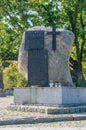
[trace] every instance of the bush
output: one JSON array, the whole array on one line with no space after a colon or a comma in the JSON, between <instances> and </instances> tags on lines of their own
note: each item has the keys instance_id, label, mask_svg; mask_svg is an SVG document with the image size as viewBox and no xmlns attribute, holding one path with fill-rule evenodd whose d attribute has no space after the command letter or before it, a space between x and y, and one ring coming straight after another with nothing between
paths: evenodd
<instances>
[{"instance_id":1,"label":"bush","mask_svg":"<svg viewBox=\"0 0 86 130\"><path fill-rule=\"evenodd\" d=\"M13 90L15 86L16 87L27 87L27 82L25 78L18 72L17 64L11 64L3 70L3 75L4 89L7 90Z\"/></svg>"},{"instance_id":2,"label":"bush","mask_svg":"<svg viewBox=\"0 0 86 130\"><path fill-rule=\"evenodd\" d=\"M23 74L18 73L17 76L17 87L27 87L28 86L28 82L27 81L22 75Z\"/></svg>"}]
</instances>

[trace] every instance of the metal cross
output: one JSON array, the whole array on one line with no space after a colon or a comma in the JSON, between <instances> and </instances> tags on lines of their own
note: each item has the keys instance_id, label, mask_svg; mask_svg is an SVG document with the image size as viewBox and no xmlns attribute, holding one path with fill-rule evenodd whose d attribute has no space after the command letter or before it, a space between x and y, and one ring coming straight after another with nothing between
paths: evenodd
<instances>
[{"instance_id":1,"label":"metal cross","mask_svg":"<svg viewBox=\"0 0 86 130\"><path fill-rule=\"evenodd\" d=\"M56 28L54 27L52 27L52 31L50 32L51 31L47 31L47 32L48 35L52 35L52 50L54 50L55 52L56 48L56 35L59 35L61 32L60 31L56 32Z\"/></svg>"}]
</instances>

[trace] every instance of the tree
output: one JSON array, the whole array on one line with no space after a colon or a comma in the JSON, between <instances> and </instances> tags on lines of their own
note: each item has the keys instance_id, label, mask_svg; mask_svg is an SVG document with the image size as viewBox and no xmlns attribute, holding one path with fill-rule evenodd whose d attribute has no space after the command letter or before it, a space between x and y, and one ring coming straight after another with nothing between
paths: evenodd
<instances>
[{"instance_id":1,"label":"tree","mask_svg":"<svg viewBox=\"0 0 86 130\"><path fill-rule=\"evenodd\" d=\"M0 2L0 19L1 17L0 28L1 32L0 33L0 50L0 58L1 60L10 59L17 59L18 55L18 51L21 40L21 39L23 32L32 26L42 25L46 26L50 26L63 27L61 28L72 30L75 35L75 40L72 52L70 59L70 65L73 70L75 73L75 77L77 77L77 81L76 85L79 86L84 86L85 84L85 79L83 73L83 68L82 64L86 64L84 62L86 55L86 30L86 15L85 11L86 7L86 0L61 0L16 0L4 0Z\"/></svg>"},{"instance_id":2,"label":"tree","mask_svg":"<svg viewBox=\"0 0 86 130\"><path fill-rule=\"evenodd\" d=\"M66 24L70 25L70 28L68 29L71 29L75 35L75 42L74 42L76 54L76 59L74 60L72 56L70 59L70 61L72 65L71 65L75 72L77 77L77 83L78 87L79 85L81 86L85 86L85 79L83 75L82 66L82 62L84 57L83 56L84 51L86 48L85 44L86 42L86 35L85 37L86 29L85 31L86 23L86 13L85 15L86 1L84 0L83 1L83 2L80 0L74 0L76 1L70 0L71 1L65 0L60 0L61 2L62 7L61 11L63 10L65 13L66 17L66 21L68 21L68 23Z\"/></svg>"},{"instance_id":3,"label":"tree","mask_svg":"<svg viewBox=\"0 0 86 130\"><path fill-rule=\"evenodd\" d=\"M33 0L29 2L29 4L31 8L31 10L36 11L37 12L39 17L37 18L41 19L39 20L43 22L41 23L46 26L58 26L59 18L60 18L59 14L59 10L60 11L58 6L58 2L57 1L59 0L45 0L37 1Z\"/></svg>"},{"instance_id":4,"label":"tree","mask_svg":"<svg viewBox=\"0 0 86 130\"><path fill-rule=\"evenodd\" d=\"M31 0L33 1L24 0L26 1L20 0L21 1L15 0L4 0L0 2L0 19L1 17L0 28L1 32L0 33L0 47L1 45L0 52L0 57L1 61L7 60L9 59L13 60L11 59L17 60L18 55L18 51L21 40L22 35L25 30L28 30L26 29L32 26L43 25L48 25L48 26L52 24L52 25L56 24L55 22L57 18L58 11L57 4L56 0L53 2L47 1L49 2L43 0L37 1ZM53 7L56 10L54 11L53 12ZM53 13L54 13L54 15L50 15ZM53 19L55 19L54 21L53 23ZM42 12L41 10L42 8ZM49 11L49 15L48 13Z\"/></svg>"},{"instance_id":5,"label":"tree","mask_svg":"<svg viewBox=\"0 0 86 130\"><path fill-rule=\"evenodd\" d=\"M5 60L11 59L12 60L17 60L18 56L18 54L19 46L21 42L21 38L23 33L27 28L31 27L32 23L31 20L33 21L34 17L35 19L35 14L33 13L28 12L30 11L28 4L28 0L22 1L24 0L17 1L19 0L4 0L0 2L0 20L1 18L0 27L0 31L1 29L0 34L0 60L1 62ZM37 22L38 24L38 21Z\"/></svg>"}]
</instances>

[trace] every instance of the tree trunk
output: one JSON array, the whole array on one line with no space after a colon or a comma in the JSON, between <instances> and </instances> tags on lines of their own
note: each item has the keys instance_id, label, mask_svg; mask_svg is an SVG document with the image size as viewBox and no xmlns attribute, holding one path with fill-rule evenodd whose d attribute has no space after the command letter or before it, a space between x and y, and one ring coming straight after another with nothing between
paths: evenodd
<instances>
[{"instance_id":1,"label":"tree trunk","mask_svg":"<svg viewBox=\"0 0 86 130\"><path fill-rule=\"evenodd\" d=\"M81 51L79 48L79 43L76 35L75 37L75 42L76 50L76 54L77 58L76 56L77 60L77 69L76 67L77 75L77 86L84 86L85 85L85 81L84 76L82 70L82 64Z\"/></svg>"}]
</instances>

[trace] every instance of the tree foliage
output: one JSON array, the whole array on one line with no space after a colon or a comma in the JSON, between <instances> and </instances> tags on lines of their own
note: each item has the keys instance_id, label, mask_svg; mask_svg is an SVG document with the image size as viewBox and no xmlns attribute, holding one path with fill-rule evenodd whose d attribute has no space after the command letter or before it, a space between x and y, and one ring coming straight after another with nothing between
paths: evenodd
<instances>
[{"instance_id":1,"label":"tree foliage","mask_svg":"<svg viewBox=\"0 0 86 130\"><path fill-rule=\"evenodd\" d=\"M77 79L77 85L81 85L79 86L83 85L84 87L85 83L85 80L83 75L82 66L82 61L83 63L85 56L84 58L83 54L86 49L86 45L85 47L86 41L86 34L85 36L86 32L86 14L85 10L86 6L86 1L84 0L83 1L79 0L74 0L76 1L70 0L71 1L65 0L61 0L62 8L62 10L66 13L64 14L68 17L66 17L66 21L68 21L67 27L69 24L69 29L72 30L75 35L75 40L74 44L75 50L76 59L74 61L73 57L70 58L70 62L73 64L71 65L74 70L75 70ZM86 56L86 53L85 54Z\"/></svg>"},{"instance_id":2,"label":"tree foliage","mask_svg":"<svg viewBox=\"0 0 86 130\"><path fill-rule=\"evenodd\" d=\"M73 73L74 71L77 82L77 86L81 85L84 86L85 84L85 79L83 74L83 70L85 70L85 66L86 54L86 11L86 0L61 0L2 0L0 3L0 20L1 18L0 27L0 60L1 62L8 59L13 59L17 60L19 46L21 42L22 33L26 30L32 26L36 26L40 25L47 26L54 26L59 27L73 31L73 32L75 35L75 41L73 46L72 53L70 59L70 65L73 70Z\"/></svg>"}]
</instances>

